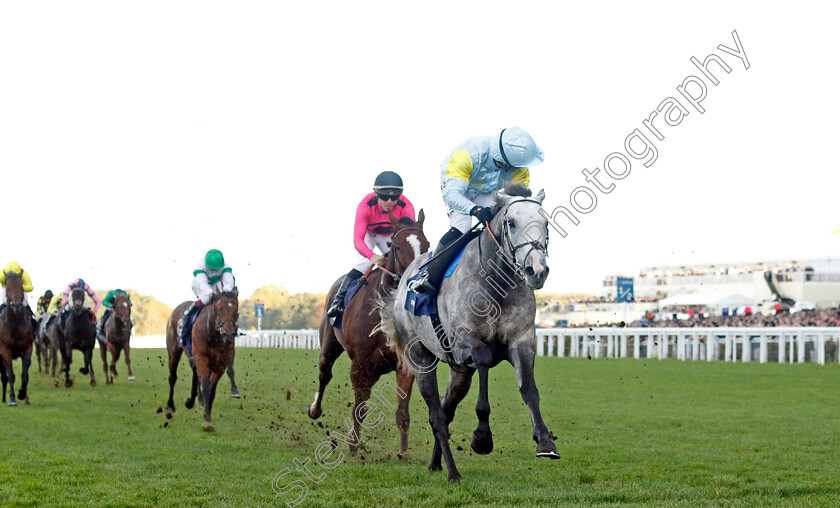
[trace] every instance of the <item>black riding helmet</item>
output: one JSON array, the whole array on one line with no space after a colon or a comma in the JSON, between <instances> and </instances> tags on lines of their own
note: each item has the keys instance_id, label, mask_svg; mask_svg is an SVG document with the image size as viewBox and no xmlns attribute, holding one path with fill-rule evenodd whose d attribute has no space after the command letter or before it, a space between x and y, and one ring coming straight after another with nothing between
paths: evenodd
<instances>
[{"instance_id":1,"label":"black riding helmet","mask_svg":"<svg viewBox=\"0 0 840 508\"><path fill-rule=\"evenodd\" d=\"M402 193L403 189L403 182L401 178L397 173L390 171L384 171L377 176L375 180L373 190L377 192L397 194Z\"/></svg>"}]
</instances>

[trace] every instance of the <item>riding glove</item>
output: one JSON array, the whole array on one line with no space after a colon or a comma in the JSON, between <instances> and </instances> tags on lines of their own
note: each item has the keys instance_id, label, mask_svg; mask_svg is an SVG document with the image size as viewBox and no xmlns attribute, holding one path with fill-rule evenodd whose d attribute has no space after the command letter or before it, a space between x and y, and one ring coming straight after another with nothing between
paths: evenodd
<instances>
[{"instance_id":1,"label":"riding glove","mask_svg":"<svg viewBox=\"0 0 840 508\"><path fill-rule=\"evenodd\" d=\"M488 222L493 219L493 214L489 208L478 206L476 206L471 209L470 214L478 219L480 223Z\"/></svg>"}]
</instances>

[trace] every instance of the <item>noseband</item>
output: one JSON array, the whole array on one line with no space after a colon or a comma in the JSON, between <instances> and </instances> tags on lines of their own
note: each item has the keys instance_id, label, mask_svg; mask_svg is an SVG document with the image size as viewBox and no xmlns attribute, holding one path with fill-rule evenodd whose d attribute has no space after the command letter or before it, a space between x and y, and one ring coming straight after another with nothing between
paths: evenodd
<instances>
[{"instance_id":1,"label":"noseband","mask_svg":"<svg viewBox=\"0 0 840 508\"><path fill-rule=\"evenodd\" d=\"M235 330L233 334L235 336L238 330L238 326L236 321L232 319L224 319L219 325L215 327L215 330L220 336L224 337L226 334L224 331L224 325L229 322L233 323ZM216 315L215 302L211 306L212 312L207 313L207 326L208 330L213 330L214 328L211 324L211 315L212 313L212 320L215 324L216 319ZM238 307L238 301L237 303L237 309Z\"/></svg>"}]
</instances>

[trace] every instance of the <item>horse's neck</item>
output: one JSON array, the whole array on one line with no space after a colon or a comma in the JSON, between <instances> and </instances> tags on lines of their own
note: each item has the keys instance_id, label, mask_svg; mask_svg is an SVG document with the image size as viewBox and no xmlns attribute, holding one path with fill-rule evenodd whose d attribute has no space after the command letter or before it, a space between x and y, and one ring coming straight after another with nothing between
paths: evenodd
<instances>
[{"instance_id":1,"label":"horse's neck","mask_svg":"<svg viewBox=\"0 0 840 508\"><path fill-rule=\"evenodd\" d=\"M214 325L215 321L215 312L214 301L212 301L206 306L208 309L206 312L207 332L210 339L217 339L220 335L218 331ZM203 308L197 319L201 319L201 314L204 314Z\"/></svg>"},{"instance_id":2,"label":"horse's neck","mask_svg":"<svg viewBox=\"0 0 840 508\"><path fill-rule=\"evenodd\" d=\"M11 304L7 304L3 309L4 316L3 314L0 318L5 319L9 324L14 325L18 325L23 321L26 316L25 310L19 313L12 310Z\"/></svg>"},{"instance_id":3,"label":"horse's neck","mask_svg":"<svg viewBox=\"0 0 840 508\"><path fill-rule=\"evenodd\" d=\"M470 242L463 254L456 270L452 275L453 281L459 292L479 289L503 306L508 302L512 305L516 305L523 298L527 298L529 293L533 296L533 290L525 286L525 281L517 272L506 256L501 255L499 244L488 234L483 233L478 236L478 240Z\"/></svg>"}]
</instances>

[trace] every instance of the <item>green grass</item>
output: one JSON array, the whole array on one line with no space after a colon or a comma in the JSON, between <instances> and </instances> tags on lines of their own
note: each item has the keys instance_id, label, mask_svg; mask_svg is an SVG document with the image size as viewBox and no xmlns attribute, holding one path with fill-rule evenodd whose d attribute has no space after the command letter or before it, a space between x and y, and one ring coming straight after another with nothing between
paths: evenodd
<instances>
[{"instance_id":1,"label":"green grass","mask_svg":"<svg viewBox=\"0 0 840 508\"><path fill-rule=\"evenodd\" d=\"M544 420L557 437L561 460L535 459L529 416L518 394L511 367L504 363L490 372L491 422L496 448L488 457L471 453L468 440L476 423L474 408L477 389L464 401L451 428L453 452L464 481L449 485L445 474L426 470L432 447L426 407L415 388L408 455L397 457L398 435L391 413L379 427L362 433L365 449L356 457L347 457L318 484L309 481L305 506L840 506L840 370L839 366L711 363L646 360L600 360L539 358L536 372ZM315 392L317 351L239 349L237 360L238 381L244 399L229 399L227 378L222 380L214 411L215 433L203 432L201 412L183 408L189 382L187 366L182 364L176 392L177 411L171 421L155 410L165 404L168 388L164 350L134 350L135 382L126 381L124 365L114 386L105 386L98 357L94 360L100 385L91 389L74 362L76 386L68 390L34 371L31 386L32 407L0 407L0 506L284 506L298 491L282 496L271 490L272 478L285 467L293 470L279 485L306 478L294 470L293 459L309 459L330 429L343 433L352 398L346 355L337 363L320 420L312 421L304 413Z\"/></svg>"}]
</instances>

